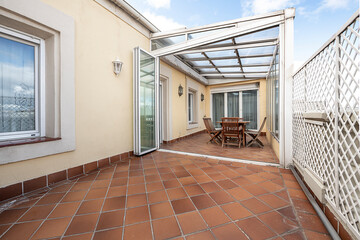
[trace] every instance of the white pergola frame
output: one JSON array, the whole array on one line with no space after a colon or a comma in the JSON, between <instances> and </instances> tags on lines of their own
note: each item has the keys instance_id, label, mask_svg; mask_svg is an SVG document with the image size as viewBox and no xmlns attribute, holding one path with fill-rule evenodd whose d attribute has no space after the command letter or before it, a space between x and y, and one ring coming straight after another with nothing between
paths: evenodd
<instances>
[{"instance_id":1,"label":"white pergola frame","mask_svg":"<svg viewBox=\"0 0 360 240\"><path fill-rule=\"evenodd\" d=\"M294 32L293 27L293 20L295 16L295 8L289 8L284 10L225 22L187 29L182 29L165 32L158 32L151 34L151 40L155 40L184 35L186 39L182 42L151 51L152 55L158 57L166 57L170 55L188 54L195 53L202 53L205 57L183 59L186 65L186 60L197 61L207 60L214 66L189 66L192 72L197 72L201 69L216 69L220 67L238 67L239 65L229 66L215 66L211 60L238 59L256 57L274 57L274 54L259 54L255 55L241 56L237 53L237 57L214 57L210 58L203 52L208 52L272 46L277 45L279 49L279 66L280 70L279 79L280 84L279 103L279 110L280 116L279 123L280 127L279 138L279 145L280 165L285 167L292 163L292 88ZM268 72L247 72L241 72L217 73L199 73L203 84L208 85L257 79L263 79L267 77ZM253 41L229 44L219 44L207 46L207 45L230 39L252 33L265 30L274 27L279 27L279 38L270 38ZM225 29L206 36L193 39L188 38L189 34L205 32L220 29ZM270 66L270 64L249 64L242 66L239 61L240 67L249 67Z\"/></svg>"}]
</instances>

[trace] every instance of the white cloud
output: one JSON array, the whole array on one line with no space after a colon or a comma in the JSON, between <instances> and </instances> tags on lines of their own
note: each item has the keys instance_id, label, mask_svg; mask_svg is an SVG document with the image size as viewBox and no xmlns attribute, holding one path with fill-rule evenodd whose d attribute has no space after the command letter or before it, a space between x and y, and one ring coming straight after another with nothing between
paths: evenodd
<instances>
[{"instance_id":1,"label":"white cloud","mask_svg":"<svg viewBox=\"0 0 360 240\"><path fill-rule=\"evenodd\" d=\"M298 3L298 0L249 0L247 1L243 1L242 4L243 16L249 16L254 15L271 12L273 11L280 10L290 7L292 7Z\"/></svg>"},{"instance_id":2,"label":"white cloud","mask_svg":"<svg viewBox=\"0 0 360 240\"><path fill-rule=\"evenodd\" d=\"M162 31L172 30L175 29L183 28L186 26L184 25L179 23L170 18L160 15L158 15L149 11L145 11L143 14L146 18Z\"/></svg>"},{"instance_id":3,"label":"white cloud","mask_svg":"<svg viewBox=\"0 0 360 240\"><path fill-rule=\"evenodd\" d=\"M157 9L160 8L170 8L170 0L146 0L149 5Z\"/></svg>"},{"instance_id":4,"label":"white cloud","mask_svg":"<svg viewBox=\"0 0 360 240\"><path fill-rule=\"evenodd\" d=\"M326 8L333 9L346 8L348 5L350 1L348 0L324 0L321 2L321 6L318 8Z\"/></svg>"},{"instance_id":5,"label":"white cloud","mask_svg":"<svg viewBox=\"0 0 360 240\"><path fill-rule=\"evenodd\" d=\"M298 10L299 14L311 19L317 18L319 13L320 14L322 11L331 10L344 9L349 7L350 2L355 1L355 0L324 0L315 8L310 10L303 7L298 8Z\"/></svg>"}]
</instances>

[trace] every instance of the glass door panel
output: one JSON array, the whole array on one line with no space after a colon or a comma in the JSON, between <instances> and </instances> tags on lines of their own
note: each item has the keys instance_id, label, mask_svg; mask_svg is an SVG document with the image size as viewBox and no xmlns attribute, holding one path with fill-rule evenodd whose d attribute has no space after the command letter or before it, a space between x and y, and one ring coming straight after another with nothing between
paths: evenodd
<instances>
[{"instance_id":1,"label":"glass door panel","mask_svg":"<svg viewBox=\"0 0 360 240\"><path fill-rule=\"evenodd\" d=\"M228 92L227 95L227 109L228 109L227 113L227 117L239 117L239 92Z\"/></svg>"},{"instance_id":2,"label":"glass door panel","mask_svg":"<svg viewBox=\"0 0 360 240\"><path fill-rule=\"evenodd\" d=\"M224 93L215 93L213 94L212 95L212 116L213 114L212 118L214 125L216 128L220 128L221 127L220 123L216 123L219 121L221 121L221 118L225 116L224 113L225 113L224 104Z\"/></svg>"},{"instance_id":3,"label":"glass door panel","mask_svg":"<svg viewBox=\"0 0 360 240\"><path fill-rule=\"evenodd\" d=\"M258 120L257 111L257 90L249 90L247 91L243 91L242 94L242 117L243 117L245 121L250 121L250 123L245 127L248 129L257 129L257 118Z\"/></svg>"},{"instance_id":4,"label":"glass door panel","mask_svg":"<svg viewBox=\"0 0 360 240\"><path fill-rule=\"evenodd\" d=\"M158 111L158 91L157 66L156 58L150 55L150 54L139 48L135 48L134 51L134 136L134 151L135 155L142 155L157 149L159 145L158 132Z\"/></svg>"}]
</instances>

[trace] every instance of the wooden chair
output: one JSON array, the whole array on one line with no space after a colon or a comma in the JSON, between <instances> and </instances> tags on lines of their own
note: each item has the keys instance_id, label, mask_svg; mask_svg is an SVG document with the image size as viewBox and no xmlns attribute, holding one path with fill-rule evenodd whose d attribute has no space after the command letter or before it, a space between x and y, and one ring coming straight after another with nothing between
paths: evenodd
<instances>
[{"instance_id":1,"label":"wooden chair","mask_svg":"<svg viewBox=\"0 0 360 240\"><path fill-rule=\"evenodd\" d=\"M203 118L206 129L211 138L208 142L208 143L213 142L217 143L215 144L220 144L222 142L221 135L222 130L216 130L211 120L211 118Z\"/></svg>"},{"instance_id":2,"label":"wooden chair","mask_svg":"<svg viewBox=\"0 0 360 240\"><path fill-rule=\"evenodd\" d=\"M239 147L240 149L241 143L241 137L240 132L242 128L241 128L239 123L240 119L241 118L232 118L228 117L226 118L222 118L222 147L224 147L224 145L234 145ZM234 140L236 141L234 142L230 142Z\"/></svg>"},{"instance_id":3,"label":"wooden chair","mask_svg":"<svg viewBox=\"0 0 360 240\"><path fill-rule=\"evenodd\" d=\"M252 144L256 143L262 148L264 148L264 144L260 141L259 137L264 126L266 121L266 116L263 121L259 130L257 131L249 130L245 131L245 134L250 137L251 140L248 142L247 147L251 146Z\"/></svg>"}]
</instances>

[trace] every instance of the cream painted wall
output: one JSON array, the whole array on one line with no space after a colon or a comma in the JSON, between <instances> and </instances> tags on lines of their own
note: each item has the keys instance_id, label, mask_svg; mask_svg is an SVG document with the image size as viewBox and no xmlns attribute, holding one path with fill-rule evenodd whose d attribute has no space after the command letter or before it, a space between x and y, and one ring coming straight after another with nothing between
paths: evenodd
<instances>
[{"instance_id":1,"label":"cream painted wall","mask_svg":"<svg viewBox=\"0 0 360 240\"><path fill-rule=\"evenodd\" d=\"M200 97L202 92L205 96L206 91L206 87L202 84L187 76L183 73L179 71L167 64L161 61L161 65L164 66L172 72L167 74L169 79L171 88L170 90L171 104L169 107L171 107L171 117L170 121L172 134L171 139L175 139L196 132L203 130L205 128L202 119L206 112L206 108L205 101L201 102ZM198 126L190 129L188 128L187 119L187 93L188 85L197 90L197 105L196 110ZM181 83L184 90L184 94L179 97L178 92L178 88Z\"/></svg>"},{"instance_id":2,"label":"cream painted wall","mask_svg":"<svg viewBox=\"0 0 360 240\"><path fill-rule=\"evenodd\" d=\"M272 147L272 148L274 151L277 157L279 158L279 143L271 134L268 130L266 130L266 134L267 140Z\"/></svg>"},{"instance_id":3,"label":"cream painted wall","mask_svg":"<svg viewBox=\"0 0 360 240\"><path fill-rule=\"evenodd\" d=\"M206 114L209 118L213 116L210 116L210 103L211 89L224 87L231 86L235 86L244 85L252 83L259 83L259 101L260 123L258 124L261 124L263 120L266 115L266 82L265 78L260 80L244 81L245 82L236 83L220 84L208 86L206 88ZM267 131L266 130L266 125L265 125L262 131L263 132Z\"/></svg>"},{"instance_id":4,"label":"cream painted wall","mask_svg":"<svg viewBox=\"0 0 360 240\"><path fill-rule=\"evenodd\" d=\"M133 92L132 83L133 48L139 46L149 51L149 39L118 18L94 1L84 0L41 0L75 19L75 65L76 117L76 151L13 163L0 166L0 187L45 175L121 153L133 150L132 111ZM124 62L121 74L117 77L113 73L112 61L117 57ZM17 147L12 147L15 152Z\"/></svg>"}]
</instances>

